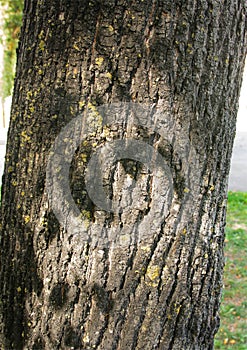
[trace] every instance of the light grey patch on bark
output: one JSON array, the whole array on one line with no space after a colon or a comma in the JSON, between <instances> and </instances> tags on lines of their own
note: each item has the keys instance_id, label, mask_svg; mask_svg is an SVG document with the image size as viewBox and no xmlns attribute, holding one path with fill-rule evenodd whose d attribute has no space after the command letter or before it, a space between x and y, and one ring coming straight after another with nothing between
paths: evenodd
<instances>
[{"instance_id":1,"label":"light grey patch on bark","mask_svg":"<svg viewBox=\"0 0 247 350\"><path fill-rule=\"evenodd\" d=\"M158 151L159 140L154 147L142 141L131 138L131 131L133 127L140 126L159 135L171 146L177 156L182 175L179 180L183 185L181 189L187 192L193 186L191 174L191 164L195 164L189 158L197 156L185 131L183 136L183 127L177 124L169 113L163 110L161 100L158 104L116 103L96 107L90 104L83 114L72 120L61 132L56 139L50 153L47 169L46 187L51 207L60 223L71 235L79 234L81 242L91 241L96 245L101 244L105 245L115 240L117 234L125 240L129 241L133 231L137 237L137 241L145 240L148 236L152 236L151 232L156 231L161 222L169 213L174 190L173 177L171 170L165 159ZM81 213L72 196L69 181L69 173L71 161L76 150L87 136L100 131L105 126L123 126L125 123L126 133L126 139L106 141L103 147L96 148L88 164L85 179L87 191L97 208L98 218L101 211L112 212L116 215L125 215L124 211L130 215L137 203L131 203L131 198L121 196L121 200L113 200L106 195L103 184L103 178L111 169L111 165L125 159L137 161L145 165L147 174L152 178L152 196L151 203L141 223L137 223L137 229L132 228L130 233L128 227L106 230L96 222L93 223ZM124 182L120 183L128 196L138 188L137 182L128 175ZM175 140L178 133L179 128L179 140ZM142 182L142 186L147 183L147 179Z\"/></svg>"}]
</instances>

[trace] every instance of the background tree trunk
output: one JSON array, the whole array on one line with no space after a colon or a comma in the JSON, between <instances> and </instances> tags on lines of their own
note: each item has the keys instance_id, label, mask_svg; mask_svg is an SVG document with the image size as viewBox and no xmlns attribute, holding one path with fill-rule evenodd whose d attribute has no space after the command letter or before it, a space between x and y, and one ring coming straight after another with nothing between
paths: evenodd
<instances>
[{"instance_id":1,"label":"background tree trunk","mask_svg":"<svg viewBox=\"0 0 247 350\"><path fill-rule=\"evenodd\" d=\"M1 224L1 315L2 332L1 341L3 349L187 349L212 349L214 336L219 326L219 305L222 283L224 232L227 184L240 88L246 50L246 1L145 1L65 1L25 0L24 21L19 48L17 69L2 191ZM91 241L70 233L70 228L60 225L48 201L46 174L51 145L64 127L80 114L86 121L89 116L98 120L97 106L119 102L139 102L157 108L163 117L159 123L168 121L166 136L159 134L159 125L150 131L150 108L147 114L147 125L132 125L128 128L128 118L123 116L121 125L96 125L96 131L85 136L73 159L70 171L70 180L73 197L90 232L100 229L99 241ZM152 172L138 161L120 160L115 164L106 165L104 184L108 196L119 203L122 212L114 213L99 209L90 199L85 189L84 175L91 153L112 140L128 140L129 138L146 143L159 151L169 168L173 184L172 192L159 187ZM100 238L115 231L120 233L119 237L101 242ZM143 234L144 239L136 240L136 232Z\"/></svg>"}]
</instances>

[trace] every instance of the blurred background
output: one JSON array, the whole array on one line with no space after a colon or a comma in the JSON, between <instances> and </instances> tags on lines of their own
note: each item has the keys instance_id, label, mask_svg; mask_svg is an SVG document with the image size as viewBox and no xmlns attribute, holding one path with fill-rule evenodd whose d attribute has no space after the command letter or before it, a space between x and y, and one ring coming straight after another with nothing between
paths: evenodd
<instances>
[{"instance_id":1,"label":"blurred background","mask_svg":"<svg viewBox=\"0 0 247 350\"><path fill-rule=\"evenodd\" d=\"M18 44L18 40L22 19L22 12L24 0L0 0L0 184L1 184L4 162L5 149L9 120L10 116L11 98L13 88L16 59L16 49Z\"/></svg>"}]
</instances>

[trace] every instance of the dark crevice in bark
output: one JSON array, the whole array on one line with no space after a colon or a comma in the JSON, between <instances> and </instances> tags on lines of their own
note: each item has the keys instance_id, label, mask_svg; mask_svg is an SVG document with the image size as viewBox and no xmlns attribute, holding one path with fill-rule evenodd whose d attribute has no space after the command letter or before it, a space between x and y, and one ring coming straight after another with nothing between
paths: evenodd
<instances>
[{"instance_id":1,"label":"dark crevice in bark","mask_svg":"<svg viewBox=\"0 0 247 350\"><path fill-rule=\"evenodd\" d=\"M121 305L120 308L122 310L126 310L120 316L116 318L115 323L118 327L118 334L112 345L114 349L117 349L120 339L120 333L125 321L126 315L127 314L130 300L130 296L131 294L135 294L135 292L140 282L140 280L141 276L132 281L128 281L128 287L123 284L121 290L125 291L120 300L114 301ZM145 275L148 266L151 261L154 252L160 239L160 235L159 235L151 247L151 251L148 257L147 256L143 262L142 260L141 266L143 271L143 275Z\"/></svg>"},{"instance_id":2,"label":"dark crevice in bark","mask_svg":"<svg viewBox=\"0 0 247 350\"><path fill-rule=\"evenodd\" d=\"M131 350L135 350L137 346L138 342L138 338L140 330L142 326L146 313L146 309L148 305L149 298L150 292L147 295L145 300L143 300L143 304L141 306L141 312L139 316L139 321L138 326L139 327L135 328L135 333L134 331L133 337L132 344L130 348Z\"/></svg>"}]
</instances>

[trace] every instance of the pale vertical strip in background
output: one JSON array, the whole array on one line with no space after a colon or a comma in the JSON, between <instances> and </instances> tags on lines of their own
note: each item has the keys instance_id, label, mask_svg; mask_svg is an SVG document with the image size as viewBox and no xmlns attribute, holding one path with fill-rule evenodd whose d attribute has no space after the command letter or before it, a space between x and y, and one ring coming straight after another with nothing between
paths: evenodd
<instances>
[{"instance_id":1,"label":"pale vertical strip in background","mask_svg":"<svg viewBox=\"0 0 247 350\"><path fill-rule=\"evenodd\" d=\"M4 105L3 96L2 98L3 94L2 88L3 84L2 80L3 78L3 54L4 50L3 43L4 38L3 27L3 7L1 3L0 6L0 128L3 128L5 124L4 122L4 118L3 103Z\"/></svg>"},{"instance_id":2,"label":"pale vertical strip in background","mask_svg":"<svg viewBox=\"0 0 247 350\"><path fill-rule=\"evenodd\" d=\"M241 91L239 103L239 107L237 125L237 133L240 132L247 132L247 60L246 60L242 86Z\"/></svg>"},{"instance_id":3,"label":"pale vertical strip in background","mask_svg":"<svg viewBox=\"0 0 247 350\"><path fill-rule=\"evenodd\" d=\"M247 192L247 61L246 61L244 74L239 103L238 119L237 121L236 136L233 149L233 154L231 162L231 168L229 182L229 190L234 191L240 191Z\"/></svg>"},{"instance_id":4,"label":"pale vertical strip in background","mask_svg":"<svg viewBox=\"0 0 247 350\"><path fill-rule=\"evenodd\" d=\"M5 9L1 3L0 4L0 186L2 181L2 176L4 164L5 148L6 146L7 126L9 118L9 110L4 111L4 106L5 104L3 98L3 80L2 82L3 77L4 59L3 61L4 55L4 34L3 30L4 16L4 9ZM6 121L6 117L7 119L7 124Z\"/></svg>"}]
</instances>

